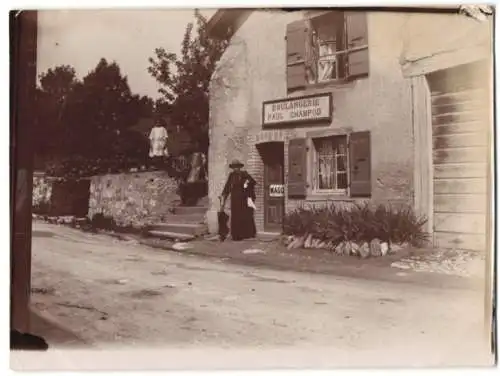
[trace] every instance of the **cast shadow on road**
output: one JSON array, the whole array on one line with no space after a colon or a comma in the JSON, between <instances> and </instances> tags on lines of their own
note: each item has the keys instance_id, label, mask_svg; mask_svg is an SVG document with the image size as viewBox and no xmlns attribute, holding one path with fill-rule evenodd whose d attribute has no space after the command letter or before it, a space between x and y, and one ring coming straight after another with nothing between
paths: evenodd
<instances>
[{"instance_id":1,"label":"cast shadow on road","mask_svg":"<svg viewBox=\"0 0 500 376\"><path fill-rule=\"evenodd\" d=\"M52 232L48 231L32 231L32 237L45 238L51 238L55 236L56 235Z\"/></svg>"}]
</instances>

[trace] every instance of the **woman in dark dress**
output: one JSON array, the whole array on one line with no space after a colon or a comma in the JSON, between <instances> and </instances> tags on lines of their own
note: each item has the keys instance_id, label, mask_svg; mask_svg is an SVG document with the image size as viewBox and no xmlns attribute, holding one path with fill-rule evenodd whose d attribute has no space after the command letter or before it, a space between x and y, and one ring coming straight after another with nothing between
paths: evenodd
<instances>
[{"instance_id":1,"label":"woman in dark dress","mask_svg":"<svg viewBox=\"0 0 500 376\"><path fill-rule=\"evenodd\" d=\"M233 170L229 175L222 193L222 206L221 210L224 210L225 204L228 196L231 195L231 203L230 228L232 240L238 241L249 238L254 238L256 235L256 229L254 219L254 209L249 206L248 197L255 203L255 192L254 188L256 183L254 179L245 171L241 170L244 165L239 160L235 160L228 166Z\"/></svg>"}]
</instances>

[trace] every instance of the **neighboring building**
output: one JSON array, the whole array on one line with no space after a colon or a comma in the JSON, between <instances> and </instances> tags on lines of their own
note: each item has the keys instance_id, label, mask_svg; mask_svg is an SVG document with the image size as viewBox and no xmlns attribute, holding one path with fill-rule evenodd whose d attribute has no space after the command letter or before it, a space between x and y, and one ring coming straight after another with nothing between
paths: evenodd
<instances>
[{"instance_id":1,"label":"neighboring building","mask_svg":"<svg viewBox=\"0 0 500 376\"><path fill-rule=\"evenodd\" d=\"M487 157L484 133L491 123L482 118L483 133L464 125L463 131L477 132L470 139L466 134L449 135L452 129L462 132L461 126L440 127L432 144L431 123L434 118L434 126L456 118L457 111L476 109L477 101L457 104L445 95L447 91L460 90L474 80L449 81L447 77L457 77L455 71L441 69L491 56L491 31L488 25L459 15L387 12L342 11L338 9L288 12L256 10L219 10L209 22L209 30L213 36L230 27L233 33L229 46L218 64L211 81L210 100L209 196L211 204L207 217L210 230L215 231L219 196L229 171L228 164L231 159L240 158L257 181L256 223L258 231L279 232L284 214L303 203L325 204L331 202L346 204L367 199L375 203L410 204L430 218L428 230L434 229L437 245L459 244L469 249L484 249L485 215L460 213L461 201L470 210L475 199L485 200L486 179L471 180L483 165L440 165L444 163L469 162L456 147L480 147L481 158ZM453 196L466 186L465 191L479 189L479 195L465 198ZM431 104L426 79L431 83L434 99L435 116L431 119ZM471 221L478 236L469 237L466 233L471 227L461 220ZM459 177L469 178L460 181L450 180ZM478 41L473 38L476 33L481 37ZM481 86L484 80L475 82ZM432 165L432 154L436 162Z\"/></svg>"},{"instance_id":2,"label":"neighboring building","mask_svg":"<svg viewBox=\"0 0 500 376\"><path fill-rule=\"evenodd\" d=\"M404 46L401 60L403 73L411 82L413 90L414 136L415 151L414 192L416 209L429 218L435 246L445 248L455 248L479 251L490 249L491 227L491 176L493 164L492 153L493 105L493 23L491 18L482 22L464 15L422 14L409 14L403 36Z\"/></svg>"},{"instance_id":3,"label":"neighboring building","mask_svg":"<svg viewBox=\"0 0 500 376\"><path fill-rule=\"evenodd\" d=\"M403 37L405 42L401 61L404 74L411 81L414 88L413 104L414 120L415 166L414 174L415 208L430 218L429 227L432 231L434 245L443 248L454 248L486 252L484 297L485 327L488 337L492 334L494 291L494 256L492 203L493 150L493 20L484 16L475 6L467 6L468 13L477 19L460 15L447 16L436 14L409 14Z\"/></svg>"}]
</instances>

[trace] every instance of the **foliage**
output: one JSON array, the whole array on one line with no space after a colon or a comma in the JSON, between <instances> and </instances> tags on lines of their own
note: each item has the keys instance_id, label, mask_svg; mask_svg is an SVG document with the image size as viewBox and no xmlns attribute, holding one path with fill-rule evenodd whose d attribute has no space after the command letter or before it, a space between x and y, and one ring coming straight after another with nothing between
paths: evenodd
<instances>
[{"instance_id":1,"label":"foliage","mask_svg":"<svg viewBox=\"0 0 500 376\"><path fill-rule=\"evenodd\" d=\"M181 200L182 205L188 205L186 206L196 205L199 199L203 198L203 197L207 196L208 192L208 181L197 181L195 182L184 182L180 183L179 188L179 193Z\"/></svg>"},{"instance_id":2,"label":"foliage","mask_svg":"<svg viewBox=\"0 0 500 376\"><path fill-rule=\"evenodd\" d=\"M90 221L92 228L97 229L112 230L116 228L117 226L115 221L112 216L107 216L101 213L97 213L92 216L92 217Z\"/></svg>"},{"instance_id":3,"label":"foliage","mask_svg":"<svg viewBox=\"0 0 500 376\"><path fill-rule=\"evenodd\" d=\"M175 179L180 182L184 182L189 174L191 167L188 159L186 155L181 155L177 157L170 158L166 164L165 169L170 177Z\"/></svg>"},{"instance_id":4,"label":"foliage","mask_svg":"<svg viewBox=\"0 0 500 376\"><path fill-rule=\"evenodd\" d=\"M37 159L59 161L61 165L74 163L70 169L84 168L79 163L84 160L88 162L89 166L98 167L103 160L114 160L116 165L134 158L135 167L146 159L149 146L147 139L139 133L130 129L142 118L152 116L154 105L152 99L145 96L134 95L129 88L127 77L123 76L117 63L101 59L95 68L81 80L77 79L73 68L68 66L55 67L40 75L40 84L36 91L35 148Z\"/></svg>"},{"instance_id":5,"label":"foliage","mask_svg":"<svg viewBox=\"0 0 500 376\"><path fill-rule=\"evenodd\" d=\"M151 170L151 165L146 164L146 157L138 158L131 157L127 155L122 155L112 158L102 158L90 159L77 156L73 156L62 159L48 160L45 163L45 171L49 176L60 177L65 180L105 174L113 174L134 171L144 171ZM186 156L181 156L169 158L160 168L173 178L180 182L185 181L191 169Z\"/></svg>"},{"instance_id":6,"label":"foliage","mask_svg":"<svg viewBox=\"0 0 500 376\"><path fill-rule=\"evenodd\" d=\"M367 203L354 205L350 208L341 208L333 204L328 206L307 208L303 206L287 214L284 220L284 234L302 236L310 233L316 238L326 241L331 241L338 244L344 241L353 241L358 243L369 242L376 238L387 243L407 243L420 247L428 241L428 235L423 228L428 219L418 217L410 207L394 207L384 205L372 206Z\"/></svg>"},{"instance_id":7,"label":"foliage","mask_svg":"<svg viewBox=\"0 0 500 376\"><path fill-rule=\"evenodd\" d=\"M35 97L35 122L33 142L34 153L38 156L44 156L54 154L59 151L60 147L64 141L62 134L64 130L63 121L63 114L66 110L66 105L72 92L77 82L75 71L71 66L63 65L51 69L40 75L40 85L36 88Z\"/></svg>"},{"instance_id":8,"label":"foliage","mask_svg":"<svg viewBox=\"0 0 500 376\"><path fill-rule=\"evenodd\" d=\"M218 39L210 38L207 32L207 21L199 11L195 10L194 14L196 21L196 35L193 36L194 23L187 24L181 47L181 56L168 52L163 48L155 49L155 57L149 59L150 65L148 71L158 82L162 87L158 90L162 96L162 102L168 109L169 122L180 127L188 132L197 151L208 153L209 82L216 64L222 55L228 44L229 32L225 37Z\"/></svg>"},{"instance_id":9,"label":"foliage","mask_svg":"<svg viewBox=\"0 0 500 376\"><path fill-rule=\"evenodd\" d=\"M146 225L137 227L130 225L121 225L117 223L112 216L106 215L102 213L97 213L92 216L91 220L87 219L87 223L80 227L86 231L96 232L100 230L110 232L121 234L130 234L134 235L147 236L150 227Z\"/></svg>"},{"instance_id":10,"label":"foliage","mask_svg":"<svg viewBox=\"0 0 500 376\"><path fill-rule=\"evenodd\" d=\"M139 160L135 158L126 156L110 158L86 158L77 156L68 157L68 158L46 161L46 173L51 176L63 177L66 179L70 179L112 173L120 173L125 171L129 171L134 168L138 169L138 166L145 165L144 161ZM145 160L145 157L141 158Z\"/></svg>"},{"instance_id":11,"label":"foliage","mask_svg":"<svg viewBox=\"0 0 500 376\"><path fill-rule=\"evenodd\" d=\"M33 214L42 215L46 215L50 213L50 203L42 201L43 202L39 202L33 205L32 210Z\"/></svg>"}]
</instances>

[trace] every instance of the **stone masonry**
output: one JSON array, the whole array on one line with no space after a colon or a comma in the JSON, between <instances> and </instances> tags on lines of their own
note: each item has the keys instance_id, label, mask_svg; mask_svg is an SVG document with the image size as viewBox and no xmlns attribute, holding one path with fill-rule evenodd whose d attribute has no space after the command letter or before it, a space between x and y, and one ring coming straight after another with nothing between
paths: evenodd
<instances>
[{"instance_id":1,"label":"stone masonry","mask_svg":"<svg viewBox=\"0 0 500 376\"><path fill-rule=\"evenodd\" d=\"M105 175L92 177L90 188L89 215L90 218L97 213L102 213L107 216L113 217L118 224L138 226L155 223L160 221L169 214L169 208L178 201L176 180L168 176L167 172L157 171L155 172L143 172Z\"/></svg>"},{"instance_id":2,"label":"stone masonry","mask_svg":"<svg viewBox=\"0 0 500 376\"><path fill-rule=\"evenodd\" d=\"M169 209L180 202L177 192L178 183L165 172L156 171L154 172L144 172L113 174L91 177L87 179L88 199L88 217L92 218L97 213L112 217L118 224L140 226L160 222L171 214ZM64 196L71 196L71 192L59 192L58 197L54 197L54 184L58 179L36 174L34 178L33 191L33 206L39 206L46 203L51 208L54 202L59 203ZM74 213L66 213L63 215L77 215Z\"/></svg>"}]
</instances>

